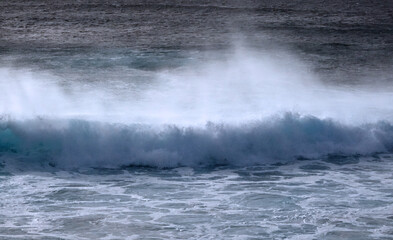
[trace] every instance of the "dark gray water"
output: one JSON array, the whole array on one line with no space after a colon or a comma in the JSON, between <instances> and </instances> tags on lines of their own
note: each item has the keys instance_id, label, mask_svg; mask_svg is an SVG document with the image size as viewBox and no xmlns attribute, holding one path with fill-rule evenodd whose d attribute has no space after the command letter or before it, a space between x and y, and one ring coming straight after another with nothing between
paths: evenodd
<instances>
[{"instance_id":1,"label":"dark gray water","mask_svg":"<svg viewBox=\"0 0 393 240\"><path fill-rule=\"evenodd\" d=\"M391 74L393 43L393 5L391 1L252 1L84 1L80 2L70 1L1 1L0 6L0 46L3 52L11 51L15 49L28 51L37 48L45 52L49 48L60 49L68 47L124 47L151 51L159 49L208 49L227 48L237 41L244 41L248 44L257 47L265 47L273 43L295 51L316 69L324 73L327 80L335 82L350 81L358 82L369 81L367 77L378 78L378 81L391 81ZM379 71L389 71L386 75L380 77Z\"/></svg>"}]
</instances>

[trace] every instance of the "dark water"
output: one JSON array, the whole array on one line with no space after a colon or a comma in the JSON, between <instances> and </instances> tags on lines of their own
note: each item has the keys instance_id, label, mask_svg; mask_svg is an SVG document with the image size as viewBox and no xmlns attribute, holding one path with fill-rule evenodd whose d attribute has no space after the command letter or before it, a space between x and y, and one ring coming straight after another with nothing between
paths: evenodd
<instances>
[{"instance_id":1,"label":"dark water","mask_svg":"<svg viewBox=\"0 0 393 240\"><path fill-rule=\"evenodd\" d=\"M391 74L393 43L393 6L391 1L363 1L202 1L47 1L1 1L0 6L0 46L3 52L38 49L46 52L49 47L58 50L69 47L88 47L92 48L103 47L125 47L133 49L153 51L165 49L208 49L227 48L237 41L243 41L252 46L269 48L272 43L288 48L296 52L316 69L324 73L327 80L335 82L350 81L357 82L370 81L370 77L379 81L391 81ZM379 71L387 71L386 75L380 76Z\"/></svg>"}]
</instances>

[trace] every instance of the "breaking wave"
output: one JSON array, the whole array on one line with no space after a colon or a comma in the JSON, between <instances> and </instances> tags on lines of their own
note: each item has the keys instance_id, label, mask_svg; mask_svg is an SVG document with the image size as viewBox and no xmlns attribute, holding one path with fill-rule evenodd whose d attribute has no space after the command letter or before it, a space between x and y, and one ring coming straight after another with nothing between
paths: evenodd
<instances>
[{"instance_id":1,"label":"breaking wave","mask_svg":"<svg viewBox=\"0 0 393 240\"><path fill-rule=\"evenodd\" d=\"M102 69L93 66L94 72L85 72L86 76L93 76L97 81L78 80L73 82L71 76L80 75L67 68L68 75L61 77L48 73L39 73L24 69L0 68L0 162L61 168L98 167L116 167L134 165L162 167L231 165L242 166L289 161L300 158L318 158L333 154L353 155L392 151L393 142L393 120L392 92L382 86L374 86L373 90L355 87L325 85L295 57L279 52L252 53L243 50L202 63L193 63L177 69L146 71L130 68ZM115 71L117 76L130 76L124 79L108 79Z\"/></svg>"},{"instance_id":2,"label":"breaking wave","mask_svg":"<svg viewBox=\"0 0 393 240\"><path fill-rule=\"evenodd\" d=\"M82 120L50 120L40 119L21 121L3 121L0 130L0 149L1 159L16 159L26 164L42 164L66 169L84 167L117 167L131 165L166 167L189 166L193 167L222 165L243 166L279 162L285 162L300 158L317 158L332 154L354 155L359 154L371 154L377 152L390 152L393 148L393 126L385 122L355 126L344 125L330 120L322 120L315 117L298 115L289 113L284 115L238 125L221 124L209 123L202 127L182 127L174 125L165 125L159 126L135 124L131 125L102 123Z\"/></svg>"}]
</instances>

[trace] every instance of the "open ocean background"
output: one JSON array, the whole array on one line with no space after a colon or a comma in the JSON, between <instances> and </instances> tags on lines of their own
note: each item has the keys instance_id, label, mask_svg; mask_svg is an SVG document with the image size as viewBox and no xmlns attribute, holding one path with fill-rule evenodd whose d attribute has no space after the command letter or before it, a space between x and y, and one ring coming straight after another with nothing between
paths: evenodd
<instances>
[{"instance_id":1,"label":"open ocean background","mask_svg":"<svg viewBox=\"0 0 393 240\"><path fill-rule=\"evenodd\" d=\"M199 0L91 1L0 0L0 239L357 239L393 239L393 1L331 1Z\"/></svg>"}]
</instances>

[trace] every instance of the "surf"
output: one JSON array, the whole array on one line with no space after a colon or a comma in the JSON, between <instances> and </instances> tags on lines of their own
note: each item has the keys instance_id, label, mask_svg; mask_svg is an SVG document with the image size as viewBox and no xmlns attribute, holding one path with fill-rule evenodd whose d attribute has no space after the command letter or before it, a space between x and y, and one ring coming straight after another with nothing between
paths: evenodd
<instances>
[{"instance_id":1,"label":"surf","mask_svg":"<svg viewBox=\"0 0 393 240\"><path fill-rule=\"evenodd\" d=\"M353 155L392 151L393 133L391 122L393 109L388 103L393 101L393 95L383 87L368 89L356 86L336 86L323 83L314 72L295 55L280 50L255 52L244 48L238 48L223 54L210 54L207 61L191 61L181 67L169 69L144 70L145 81L141 82L137 75L131 75L128 79L105 85L95 82L73 81L53 73L13 67L0 68L0 114L0 152L2 160L38 163L48 166L64 168L93 167L119 167L127 165L135 165L161 167L230 165L243 166L290 161L301 158L319 158L333 154ZM130 74L129 69L97 69L98 73L117 71L116 76Z\"/></svg>"}]
</instances>

